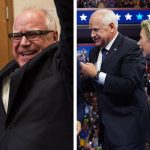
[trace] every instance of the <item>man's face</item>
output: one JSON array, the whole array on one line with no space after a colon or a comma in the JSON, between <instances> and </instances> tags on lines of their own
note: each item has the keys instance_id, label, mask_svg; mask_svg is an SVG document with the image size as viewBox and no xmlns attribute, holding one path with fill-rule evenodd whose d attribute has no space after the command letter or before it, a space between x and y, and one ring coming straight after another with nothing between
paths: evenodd
<instances>
[{"instance_id":1,"label":"man's face","mask_svg":"<svg viewBox=\"0 0 150 150\"><path fill-rule=\"evenodd\" d=\"M53 32L51 32L44 35L39 36L33 40L28 39L26 36L21 36L23 37L18 40L13 40L13 55L15 59L19 65L21 67L44 49L53 43L56 42L53 38ZM39 30L47 30L46 21L44 14L40 11L36 11L27 10L29 11L25 11L16 18L13 29L13 33L26 33L30 31Z\"/></svg>"},{"instance_id":2,"label":"man's face","mask_svg":"<svg viewBox=\"0 0 150 150\"><path fill-rule=\"evenodd\" d=\"M113 27L112 29L111 25L103 25L102 20L102 16L98 16L97 14L94 14L91 18L90 20L89 27L91 30L91 36L92 38L95 43L95 45L100 47L104 47L112 40L113 36L112 31L113 31Z\"/></svg>"},{"instance_id":3,"label":"man's face","mask_svg":"<svg viewBox=\"0 0 150 150\"><path fill-rule=\"evenodd\" d=\"M140 37L139 44L141 49L143 49L144 55L146 57L150 57L150 39L147 38L146 33L144 29L142 29L140 33Z\"/></svg>"}]
</instances>

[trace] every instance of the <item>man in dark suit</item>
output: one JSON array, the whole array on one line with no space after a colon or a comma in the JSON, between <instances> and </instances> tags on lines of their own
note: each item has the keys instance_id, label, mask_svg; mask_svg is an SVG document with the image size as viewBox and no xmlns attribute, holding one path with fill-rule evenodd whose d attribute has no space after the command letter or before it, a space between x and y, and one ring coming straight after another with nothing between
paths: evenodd
<instances>
[{"instance_id":1,"label":"man in dark suit","mask_svg":"<svg viewBox=\"0 0 150 150\"><path fill-rule=\"evenodd\" d=\"M145 62L143 58L142 53L137 45L137 42L124 36L119 33L117 29L118 23L117 19L113 11L106 9L99 9L92 14L90 19L89 26L91 30L91 36L94 41L96 46L91 50L90 55L90 63L81 63L82 72L87 76L89 76L95 89L97 93L98 99L98 104L100 120L101 130L103 130L103 137L102 142L104 150L144 150L144 143L148 118L148 113L146 97L143 84L143 76L144 72Z\"/></svg>"},{"instance_id":2,"label":"man in dark suit","mask_svg":"<svg viewBox=\"0 0 150 150\"><path fill-rule=\"evenodd\" d=\"M72 103L73 103L72 79L73 65L72 61L73 59L73 1L66 1L54 0L60 21L61 30L60 41L57 43L57 35L55 23L53 19L46 10L34 8L26 8L16 19L13 28L13 33L10 33L9 36L13 44L13 53L14 59L3 68L0 73L1 96L0 105L0 150L73 150L73 112L72 114L73 107Z\"/></svg>"}]
</instances>

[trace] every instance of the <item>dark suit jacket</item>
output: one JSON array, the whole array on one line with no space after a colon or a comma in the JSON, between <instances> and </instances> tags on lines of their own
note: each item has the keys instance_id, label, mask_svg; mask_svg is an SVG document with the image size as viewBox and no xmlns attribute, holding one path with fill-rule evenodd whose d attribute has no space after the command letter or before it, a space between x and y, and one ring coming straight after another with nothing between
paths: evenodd
<instances>
[{"instance_id":1,"label":"dark suit jacket","mask_svg":"<svg viewBox=\"0 0 150 150\"><path fill-rule=\"evenodd\" d=\"M60 42L52 45L45 49L39 54L26 64L20 68L15 71L12 77L13 78L12 83L10 89L10 93L8 111L6 115L3 105L2 98L0 98L0 150L73 150L73 114L72 112L73 108L72 101L73 103L72 70L73 66L72 62L73 58L73 38L72 34L73 32L72 28L73 18L72 12L73 2L71 1L63 1L57 0L55 1L60 21L61 27L61 33ZM13 59L0 73L0 83L4 77L8 75L18 67L17 63ZM68 11L70 14L68 17Z\"/></svg>"},{"instance_id":2,"label":"dark suit jacket","mask_svg":"<svg viewBox=\"0 0 150 150\"><path fill-rule=\"evenodd\" d=\"M139 49L135 41L123 36L119 34L110 49L103 64L102 63L101 71L107 74L104 85L103 86L94 82L98 97L98 107L101 114L101 120L107 134L112 144L117 146L124 145L137 142L145 139L146 126L148 119L148 114L146 96L144 89L143 82L143 77L145 62L143 58L142 53ZM90 62L95 63L97 59L100 48L94 47L90 53Z\"/></svg>"}]
</instances>

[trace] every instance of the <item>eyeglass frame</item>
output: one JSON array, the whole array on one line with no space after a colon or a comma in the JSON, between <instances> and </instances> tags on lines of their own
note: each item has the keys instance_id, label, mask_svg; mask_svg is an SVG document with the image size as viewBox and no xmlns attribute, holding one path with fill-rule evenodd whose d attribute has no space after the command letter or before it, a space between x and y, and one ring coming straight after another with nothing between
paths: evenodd
<instances>
[{"instance_id":1,"label":"eyeglass frame","mask_svg":"<svg viewBox=\"0 0 150 150\"><path fill-rule=\"evenodd\" d=\"M21 32L10 33L9 32L8 37L14 41L20 41L24 35L28 40L32 41L36 40L42 36L43 35L45 35L51 32L54 32L54 30L30 30L32 31L23 32L25 33ZM34 37L29 37L31 36L36 36ZM18 33L18 37L17 35ZM16 38L15 36L16 34Z\"/></svg>"}]
</instances>

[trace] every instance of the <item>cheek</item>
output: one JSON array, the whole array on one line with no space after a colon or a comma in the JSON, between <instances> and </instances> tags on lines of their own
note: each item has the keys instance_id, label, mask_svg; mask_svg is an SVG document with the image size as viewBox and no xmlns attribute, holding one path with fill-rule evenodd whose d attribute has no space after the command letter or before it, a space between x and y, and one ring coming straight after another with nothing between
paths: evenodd
<instances>
[{"instance_id":1,"label":"cheek","mask_svg":"<svg viewBox=\"0 0 150 150\"><path fill-rule=\"evenodd\" d=\"M143 40L141 45L143 46L141 47L147 47L147 45L148 45L146 41Z\"/></svg>"},{"instance_id":2,"label":"cheek","mask_svg":"<svg viewBox=\"0 0 150 150\"><path fill-rule=\"evenodd\" d=\"M109 34L105 33L104 33L102 37L103 41L105 44L105 45L109 43L111 40L111 38Z\"/></svg>"},{"instance_id":3,"label":"cheek","mask_svg":"<svg viewBox=\"0 0 150 150\"><path fill-rule=\"evenodd\" d=\"M45 39L41 40L36 43L35 42L35 46L39 48L39 52L40 51L44 49L50 45L49 41L47 40L43 40Z\"/></svg>"},{"instance_id":4,"label":"cheek","mask_svg":"<svg viewBox=\"0 0 150 150\"><path fill-rule=\"evenodd\" d=\"M104 33L101 31L100 31L96 34L100 37L103 37Z\"/></svg>"},{"instance_id":5,"label":"cheek","mask_svg":"<svg viewBox=\"0 0 150 150\"><path fill-rule=\"evenodd\" d=\"M146 42L145 43L144 45L143 43L143 47L144 47L146 51L150 51L150 43Z\"/></svg>"},{"instance_id":6,"label":"cheek","mask_svg":"<svg viewBox=\"0 0 150 150\"><path fill-rule=\"evenodd\" d=\"M150 44L146 42L143 42L142 45L141 45L145 55L146 56L150 55Z\"/></svg>"},{"instance_id":7,"label":"cheek","mask_svg":"<svg viewBox=\"0 0 150 150\"><path fill-rule=\"evenodd\" d=\"M145 44L145 41L144 40L140 40L139 42L140 44L140 48L143 48Z\"/></svg>"},{"instance_id":8,"label":"cheek","mask_svg":"<svg viewBox=\"0 0 150 150\"><path fill-rule=\"evenodd\" d=\"M17 53L17 49L19 45L17 44L13 44L13 48L12 52L14 57L16 57Z\"/></svg>"}]
</instances>

